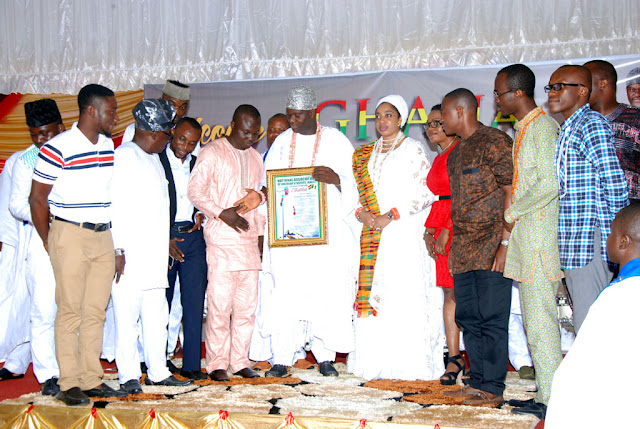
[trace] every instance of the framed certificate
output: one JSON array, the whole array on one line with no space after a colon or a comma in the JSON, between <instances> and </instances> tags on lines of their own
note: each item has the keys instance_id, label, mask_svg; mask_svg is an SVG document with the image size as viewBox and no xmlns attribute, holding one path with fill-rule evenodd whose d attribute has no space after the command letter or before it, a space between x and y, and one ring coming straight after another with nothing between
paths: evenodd
<instances>
[{"instance_id":1,"label":"framed certificate","mask_svg":"<svg viewBox=\"0 0 640 429\"><path fill-rule=\"evenodd\" d=\"M326 187L325 182L319 182L312 178L313 167L267 170L268 208L268 217L269 247L275 247L327 244Z\"/></svg>"}]
</instances>

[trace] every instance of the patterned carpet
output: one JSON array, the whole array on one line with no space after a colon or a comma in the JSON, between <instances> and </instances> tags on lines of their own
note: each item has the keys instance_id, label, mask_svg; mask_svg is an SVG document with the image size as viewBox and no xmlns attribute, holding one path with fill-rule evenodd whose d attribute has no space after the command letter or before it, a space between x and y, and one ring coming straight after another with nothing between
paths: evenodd
<instances>
[{"instance_id":1,"label":"patterned carpet","mask_svg":"<svg viewBox=\"0 0 640 429\"><path fill-rule=\"evenodd\" d=\"M486 428L533 429L539 421L534 416L519 416L510 413L508 404L498 408L460 406L461 399L443 397L442 390L450 390L450 386L441 386L438 381L419 381L415 382L380 380L370 382L346 373L346 365L337 362L336 368L340 373L340 377L324 377L314 368L306 369L292 368L290 377L248 379L232 376L229 382L222 383L206 380L189 387L142 386L145 393L138 395L131 395L124 400L113 400L105 401L95 397L94 406L108 410L129 409L165 411L216 412L222 408L230 413L273 414L313 417L317 416L356 420L364 418L369 421L425 424L464 428ZM520 380L517 373L509 372L506 383L505 399L530 399L536 384L531 380ZM2 405L64 406L61 402L36 392L3 401ZM117 375L112 372L106 374L106 383L117 389ZM181 366L180 359L174 359L175 365Z\"/></svg>"}]
</instances>

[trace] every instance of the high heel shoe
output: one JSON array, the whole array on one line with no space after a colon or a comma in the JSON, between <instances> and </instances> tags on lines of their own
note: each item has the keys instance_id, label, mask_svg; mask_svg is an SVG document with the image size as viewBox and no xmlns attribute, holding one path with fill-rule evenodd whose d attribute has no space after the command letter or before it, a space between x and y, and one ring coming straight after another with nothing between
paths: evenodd
<instances>
[{"instance_id":1,"label":"high heel shoe","mask_svg":"<svg viewBox=\"0 0 640 429\"><path fill-rule=\"evenodd\" d=\"M459 354L458 355L447 357L447 363L453 363L459 368L455 371L446 372L440 379L440 383L443 385L455 385L458 376L461 371L464 371L466 362L464 358Z\"/></svg>"}]
</instances>

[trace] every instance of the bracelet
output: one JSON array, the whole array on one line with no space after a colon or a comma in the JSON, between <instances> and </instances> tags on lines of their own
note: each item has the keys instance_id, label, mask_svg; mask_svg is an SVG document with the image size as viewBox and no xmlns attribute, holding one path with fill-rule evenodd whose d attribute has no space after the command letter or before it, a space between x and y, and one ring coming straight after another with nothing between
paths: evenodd
<instances>
[{"instance_id":1,"label":"bracelet","mask_svg":"<svg viewBox=\"0 0 640 429\"><path fill-rule=\"evenodd\" d=\"M261 201L260 204L263 204L266 200L266 196L262 191L263 190L258 191L258 193L259 193L261 197Z\"/></svg>"},{"instance_id":2,"label":"bracelet","mask_svg":"<svg viewBox=\"0 0 640 429\"><path fill-rule=\"evenodd\" d=\"M359 215L364 209L363 207L359 207L355 212L355 217L356 217L358 221L362 223L362 221L359 217Z\"/></svg>"},{"instance_id":3,"label":"bracelet","mask_svg":"<svg viewBox=\"0 0 640 429\"><path fill-rule=\"evenodd\" d=\"M388 217L389 215L389 219L398 220L400 219L400 215L397 209L396 208L392 208L389 212Z\"/></svg>"}]
</instances>

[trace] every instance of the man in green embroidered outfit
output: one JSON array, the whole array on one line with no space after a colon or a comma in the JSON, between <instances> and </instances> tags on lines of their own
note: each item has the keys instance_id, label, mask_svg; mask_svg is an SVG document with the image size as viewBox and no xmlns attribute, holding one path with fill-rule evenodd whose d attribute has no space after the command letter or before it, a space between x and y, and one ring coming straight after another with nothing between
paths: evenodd
<instances>
[{"instance_id":1,"label":"man in green embroidered outfit","mask_svg":"<svg viewBox=\"0 0 640 429\"><path fill-rule=\"evenodd\" d=\"M498 110L505 116L514 115L518 120L514 126L517 133L513 151L514 175L512 189L512 204L505 212L505 220L509 223L515 223L510 239L505 266L504 276L520 282L521 306L529 346L536 372L537 394L534 400L515 402L520 406L511 410L517 414L532 414L544 420L554 373L562 359L556 301L558 282L563 276L560 266L557 236L558 210L558 189L554 166L555 143L558 135L559 125L534 102L535 76L529 68L521 64L514 64L500 70L495 80L494 95Z\"/></svg>"}]
</instances>

